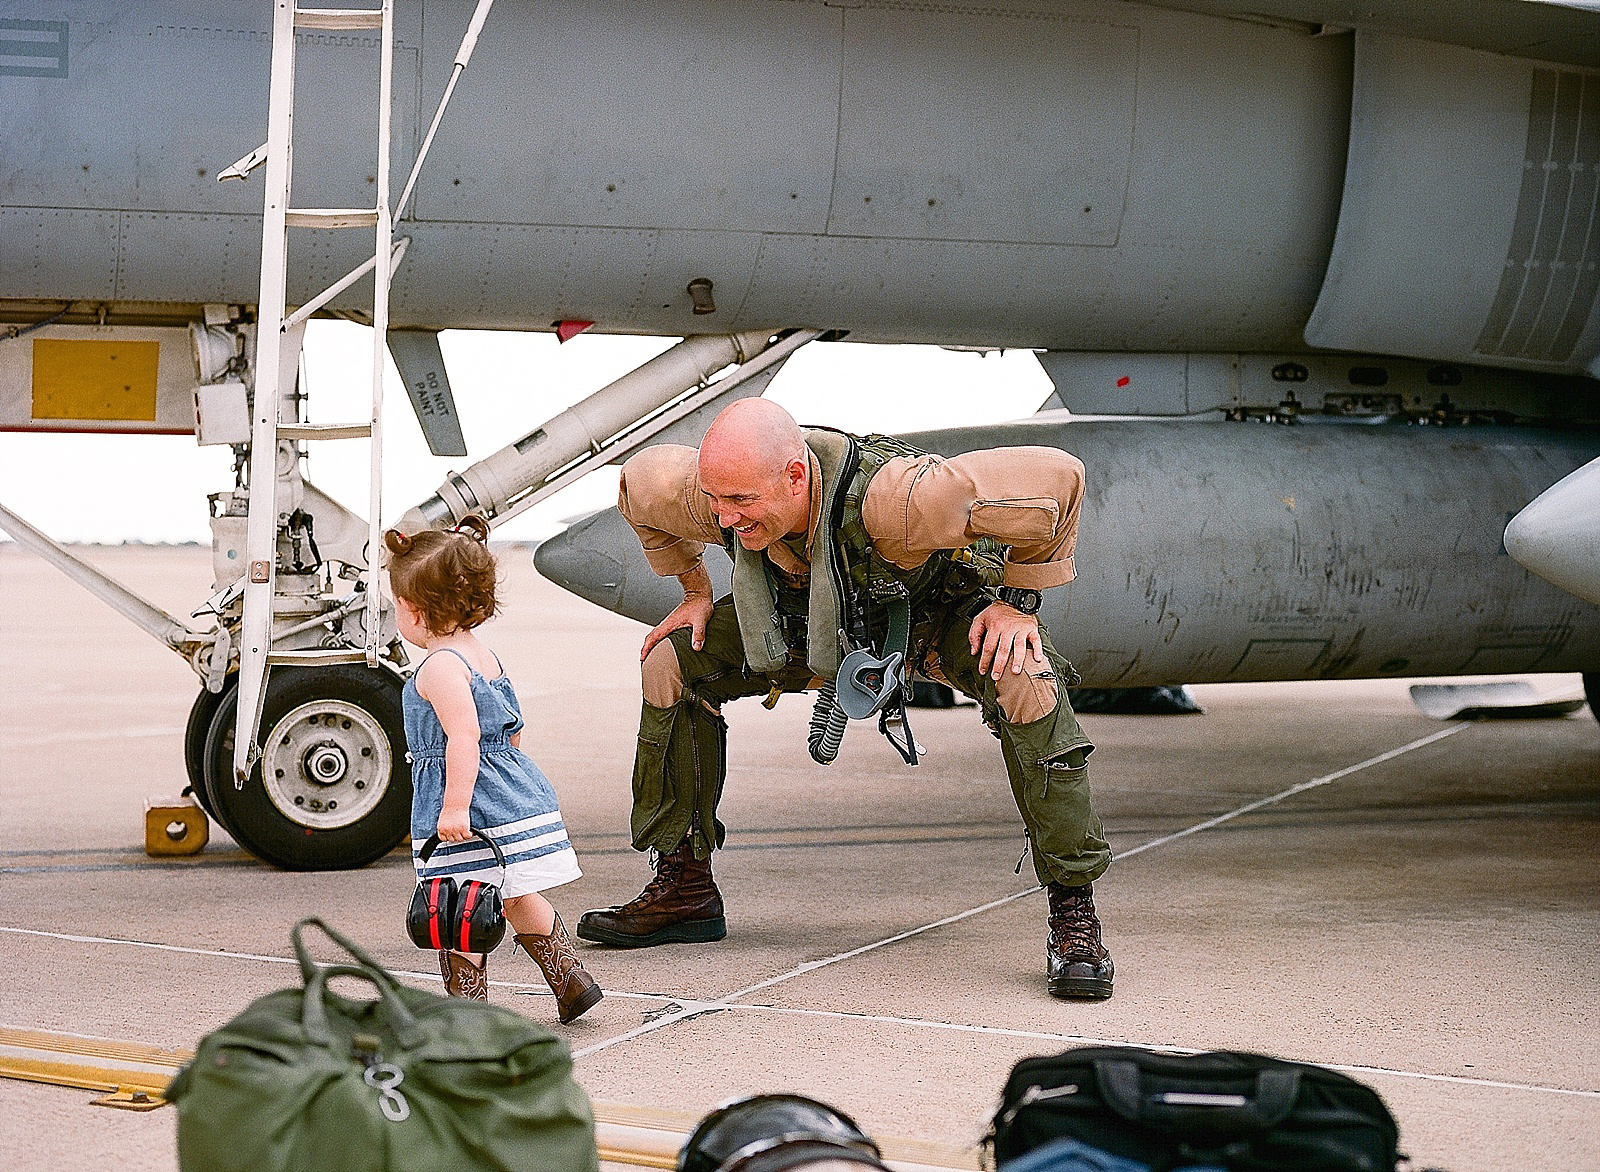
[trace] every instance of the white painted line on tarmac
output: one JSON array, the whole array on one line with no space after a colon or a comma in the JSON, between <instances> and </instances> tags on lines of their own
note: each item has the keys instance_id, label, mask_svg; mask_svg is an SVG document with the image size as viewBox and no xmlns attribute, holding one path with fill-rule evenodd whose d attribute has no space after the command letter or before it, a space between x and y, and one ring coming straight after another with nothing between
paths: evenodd
<instances>
[{"instance_id":1,"label":"white painted line on tarmac","mask_svg":"<svg viewBox=\"0 0 1600 1172\"><path fill-rule=\"evenodd\" d=\"M1036 886L953 915L835 955L804 963L788 971L728 994L705 1009L687 1010L666 1016L572 1053L575 1060L663 1028L704 1012L731 1006L745 996L812 972L997 908L1036 893L1043 888ZM1141 845L1114 857L1125 858L1177 840L1295 795L1349 776L1455 734L1469 726L1465 721L1331 773L1290 787L1274 795L1248 803L1234 810Z\"/></svg>"},{"instance_id":2,"label":"white painted line on tarmac","mask_svg":"<svg viewBox=\"0 0 1600 1172\"><path fill-rule=\"evenodd\" d=\"M80 935L6 926L0 926L0 933L32 936L78 943L118 945L217 958L245 960L298 967L298 958L223 950L199 948L128 939ZM607 988L605 992L607 996L671 1002L698 1006L712 1004L698 1002L671 994L621 991ZM490 987L507 989L515 993L552 996L546 985L496 980L491 980ZM438 973L395 969L387 969L393 976L441 984L442 978Z\"/></svg>"},{"instance_id":3,"label":"white painted line on tarmac","mask_svg":"<svg viewBox=\"0 0 1600 1172\"><path fill-rule=\"evenodd\" d=\"M53 932L0 925L0 932L62 940L77 943L112 944L194 955L251 960L260 962L298 966L298 959L258 954L196 948L121 938L111 938Z\"/></svg>"},{"instance_id":4,"label":"white painted line on tarmac","mask_svg":"<svg viewBox=\"0 0 1600 1172\"><path fill-rule=\"evenodd\" d=\"M632 992L607 988L606 996L674 1003L679 1009L621 1035L573 1053L575 1059L684 1020L717 1011L815 1017L1086 1045L1138 1045L1161 1052L1188 1054L1202 1051L1170 1044L1133 1042L1127 1039L1026 1030L885 1015L735 1003L731 1000L777 982L774 978L716 1000L704 1001L663 993ZM1324 1062L1318 1064L1346 1073L1411 1079L1577 1097L1600 1098L1600 1092L1381 1067ZM297 958L180 946L121 938L110 938L0 926L0 932L82 943L119 945L192 955L251 961L299 967ZM900 935L897 940L1008 903L1039 890L1035 888ZM546 987L516 982L492 981L490 985L520 994L551 995ZM437 983L442 979L435 973L402 970L389 970L396 976ZM811 968L830 962L818 961Z\"/></svg>"},{"instance_id":5,"label":"white painted line on tarmac","mask_svg":"<svg viewBox=\"0 0 1600 1172\"><path fill-rule=\"evenodd\" d=\"M572 1052L576 1060L695 1017L724 1010L823 1017L1085 1044L1131 1044L1126 1041L877 1015L740 1004L739 999L797 977L998 908L1041 891L1035 886L874 942L801 965L708 1002L662 994L606 990L608 996L670 1001L680 1008L616 1036ZM1213 827L1243 815L1390 760L1463 731L1469 724L1462 722L1363 761L1246 804L1234 810L1120 853L1116 858L1126 858ZM1433 1081L1600 1099L1600 1092L1386 1068L1323 1063L1331 1068L1350 1073ZM299 961L291 958L0 926L0 932L44 937L72 942L125 945L186 954L294 965ZM544 993L538 985L496 981L490 984L517 992ZM398 971L394 975L432 982L441 980L433 973ZM1199 1052L1170 1045L1148 1045L1152 1049L1186 1053Z\"/></svg>"},{"instance_id":6,"label":"white painted line on tarmac","mask_svg":"<svg viewBox=\"0 0 1600 1172\"><path fill-rule=\"evenodd\" d=\"M698 1003L572 1053L574 1059L585 1057L692 1017L733 1007L737 999L797 976L850 958L993 909L1041 890L1035 887L956 914L951 916L833 956L805 963L787 972L735 991L713 1001Z\"/></svg>"},{"instance_id":7,"label":"white painted line on tarmac","mask_svg":"<svg viewBox=\"0 0 1600 1172\"><path fill-rule=\"evenodd\" d=\"M820 1017L1040 1040L1078 1045L1136 1045L1149 1050L1177 1054L1195 1054L1205 1052L1196 1048L1133 1041L1123 1038L1108 1038L939 1021L934 1019L905 1018L896 1016L772 1006L739 1004L725 1007L732 1011ZM1412 1071L1393 1068L1319 1062L1320 1066L1347 1073L1424 1080L1550 1094L1600 1099L1600 1090L1587 1090L1494 1080L1482 1078Z\"/></svg>"},{"instance_id":8,"label":"white painted line on tarmac","mask_svg":"<svg viewBox=\"0 0 1600 1172\"><path fill-rule=\"evenodd\" d=\"M1301 793L1330 783L1456 734L1470 726L1467 722L1461 722L1353 765L1296 785L1278 793L1249 803L1236 809L1165 836L1147 842L1115 855L1116 860L1124 859L1216 826Z\"/></svg>"}]
</instances>

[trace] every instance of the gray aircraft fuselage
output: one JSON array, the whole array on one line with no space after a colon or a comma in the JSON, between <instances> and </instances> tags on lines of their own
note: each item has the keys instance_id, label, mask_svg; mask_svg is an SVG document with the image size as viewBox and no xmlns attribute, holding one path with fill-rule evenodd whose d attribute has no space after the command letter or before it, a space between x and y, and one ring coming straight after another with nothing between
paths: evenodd
<instances>
[{"instance_id":1,"label":"gray aircraft fuselage","mask_svg":"<svg viewBox=\"0 0 1600 1172\"><path fill-rule=\"evenodd\" d=\"M1600 175L1600 106L1593 16L1548 6L1465 4L1459 19L1389 0L1358 30L1316 23L1315 4L1282 5L1282 20L1232 16L1230 3L1192 4L1211 13L1107 2L950 6L728 0L537 5L505 0L495 8L431 154L402 233L413 240L393 289L395 326L546 329L557 319L588 319L607 331L677 334L797 325L847 329L856 340L1106 351L1294 352L1312 346L1550 372L1584 372L1600 349L1594 305L1600 233L1588 230ZM11 0L0 23L0 306L16 321L66 301L116 320L184 319L201 302L252 303L257 293L262 185L215 178L265 138L272 4ZM375 32L301 33L293 190L296 206L370 206L374 152ZM471 12L470 0L398 5L396 191L403 180ZM305 300L371 254L363 233L295 229L290 233L290 301ZM685 286L711 280L716 312L695 316ZM359 313L363 285L333 304Z\"/></svg>"},{"instance_id":2,"label":"gray aircraft fuselage","mask_svg":"<svg viewBox=\"0 0 1600 1172\"><path fill-rule=\"evenodd\" d=\"M1158 6L1084 0L999 6L688 0L541 5L504 0L494 9L397 233L411 240L392 290L395 327L549 329L556 320L594 321L600 330L674 335L809 326L868 341L1039 348L1065 405L1084 412L1179 415L1225 406L1385 417L1566 421L1560 428L1449 439L1424 427L1283 429L1029 423L929 438L934 446L1058 442L1090 462L1083 580L1054 619L1107 635L1084 661L1092 681L1110 683L1439 672L1587 669L1600 663L1595 608L1533 580L1499 546L1505 519L1600 448L1572 423L1596 416L1600 330L1600 16L1546 5L1375 0L1353 29L1308 2ZM213 3L11 0L0 27L0 321L191 322L206 302L248 306L258 296L262 179L219 183L215 175L265 138L272 6L264 0ZM374 33L300 34L293 205L369 207L376 131ZM394 190L401 187L472 10L470 0L399 5ZM302 302L371 255L368 234L296 228L288 234L289 302ZM371 301L362 281L331 307L357 317ZM695 314L689 282L709 281L714 311Z\"/></svg>"}]
</instances>

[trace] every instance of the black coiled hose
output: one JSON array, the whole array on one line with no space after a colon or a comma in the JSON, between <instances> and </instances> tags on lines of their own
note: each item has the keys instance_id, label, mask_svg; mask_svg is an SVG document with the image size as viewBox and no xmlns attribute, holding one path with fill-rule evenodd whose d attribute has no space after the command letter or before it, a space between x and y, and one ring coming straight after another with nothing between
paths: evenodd
<instances>
[{"instance_id":1,"label":"black coiled hose","mask_svg":"<svg viewBox=\"0 0 1600 1172\"><path fill-rule=\"evenodd\" d=\"M823 684L817 695L810 720L808 736L808 748L811 756L818 764L829 765L836 759L849 718L838 703L835 683L831 681Z\"/></svg>"}]
</instances>

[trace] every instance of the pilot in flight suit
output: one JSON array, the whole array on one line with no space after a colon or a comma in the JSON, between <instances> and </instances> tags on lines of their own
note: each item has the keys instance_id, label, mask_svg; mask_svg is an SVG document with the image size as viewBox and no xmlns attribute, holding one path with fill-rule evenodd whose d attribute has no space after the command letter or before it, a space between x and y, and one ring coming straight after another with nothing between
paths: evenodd
<instances>
[{"instance_id":1,"label":"pilot in flight suit","mask_svg":"<svg viewBox=\"0 0 1600 1172\"><path fill-rule=\"evenodd\" d=\"M585 913L577 931L583 939L624 947L721 939L726 931L721 897L712 877L710 856L726 837L716 813L726 771L726 726L719 709L730 698L805 690L834 677L851 605L864 606L874 635L881 637L885 621L881 599L893 595L910 603L909 661L921 673L975 698L998 740L1039 879L1048 893L1047 990L1060 997L1103 998L1111 994L1113 967L1093 904L1092 883L1106 870L1111 856L1091 800L1086 767L1093 747L1078 725L1065 692L1077 677L1038 628L1039 655L1015 651L1023 670L982 670L968 636L979 613L1028 628L1004 597L1036 611L1039 590L1071 582L1084 478L1082 462L1056 448L1026 447L983 450L945 459L884 436L855 437L826 429L806 429L790 469L799 526L752 551L721 521L743 516L702 489L698 450L673 444L647 448L626 461L618 501L657 574L680 576L687 596L712 589L701 560L705 542L724 542L736 562L733 596L713 603L699 649L686 625L652 645L643 662L643 709L633 777L633 847L656 852L656 875L639 896L624 905ZM1002 588L987 585L979 572L986 555ZM782 411L769 401L751 400L759 409Z\"/></svg>"}]
</instances>

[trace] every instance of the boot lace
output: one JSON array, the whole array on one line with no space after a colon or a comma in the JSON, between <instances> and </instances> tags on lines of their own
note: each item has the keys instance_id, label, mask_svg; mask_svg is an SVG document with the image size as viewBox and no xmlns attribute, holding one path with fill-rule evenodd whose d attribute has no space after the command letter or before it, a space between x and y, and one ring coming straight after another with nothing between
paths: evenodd
<instances>
[{"instance_id":1,"label":"boot lace","mask_svg":"<svg viewBox=\"0 0 1600 1172\"><path fill-rule=\"evenodd\" d=\"M1085 958L1097 962L1106 959L1109 955L1101 940L1101 927L1094 909L1092 894L1075 894L1072 888L1057 888L1053 884L1049 890L1050 910L1048 921L1052 950L1066 958Z\"/></svg>"},{"instance_id":2,"label":"boot lace","mask_svg":"<svg viewBox=\"0 0 1600 1172\"><path fill-rule=\"evenodd\" d=\"M676 890L679 884L683 869L681 849L670 854L656 856L656 874L646 885L639 895L618 909L618 913L626 913L650 907L660 899Z\"/></svg>"}]
</instances>

